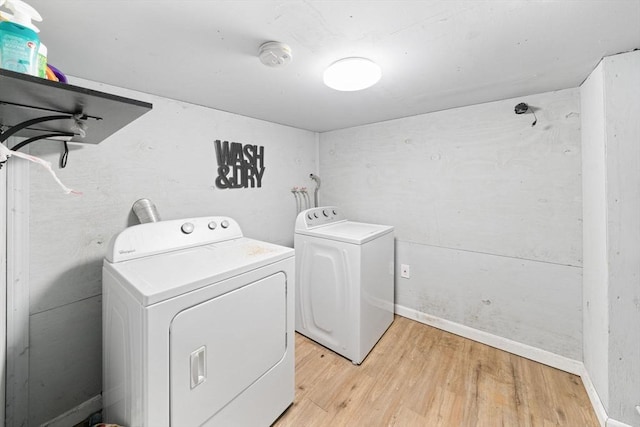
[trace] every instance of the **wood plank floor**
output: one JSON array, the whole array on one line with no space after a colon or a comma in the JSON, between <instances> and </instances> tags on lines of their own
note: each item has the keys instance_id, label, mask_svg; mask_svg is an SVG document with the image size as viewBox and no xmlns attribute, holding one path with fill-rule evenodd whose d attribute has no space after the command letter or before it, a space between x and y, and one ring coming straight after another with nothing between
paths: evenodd
<instances>
[{"instance_id":1,"label":"wood plank floor","mask_svg":"<svg viewBox=\"0 0 640 427\"><path fill-rule=\"evenodd\" d=\"M301 335L296 333L296 395L294 404L274 423L274 427L351 426L540 426L598 427L598 421L579 377L422 324L396 315L395 321L363 363L358 366Z\"/></svg>"}]
</instances>

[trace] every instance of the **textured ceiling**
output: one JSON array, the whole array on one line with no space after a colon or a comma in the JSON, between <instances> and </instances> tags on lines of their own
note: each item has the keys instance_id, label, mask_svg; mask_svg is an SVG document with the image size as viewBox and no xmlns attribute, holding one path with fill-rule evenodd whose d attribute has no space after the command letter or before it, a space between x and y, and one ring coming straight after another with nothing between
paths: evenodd
<instances>
[{"instance_id":1,"label":"textured ceiling","mask_svg":"<svg viewBox=\"0 0 640 427\"><path fill-rule=\"evenodd\" d=\"M578 86L603 56L640 48L640 0L608 0L572 1L568 0L456 1L257 1L27 0L43 15L40 37L48 48L49 62L67 74L265 120L320 132L468 105ZM359 92L337 92L322 85L322 71L336 59L360 55L376 61L383 69L383 78L376 86ZM283 69L266 68L257 58L258 48L265 41L282 41L292 48L293 61Z\"/></svg>"}]
</instances>

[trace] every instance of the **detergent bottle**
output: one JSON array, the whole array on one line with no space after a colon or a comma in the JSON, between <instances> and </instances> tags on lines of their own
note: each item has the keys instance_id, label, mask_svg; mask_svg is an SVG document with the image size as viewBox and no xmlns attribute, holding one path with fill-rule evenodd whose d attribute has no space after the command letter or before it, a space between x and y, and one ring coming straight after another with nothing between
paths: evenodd
<instances>
[{"instance_id":1,"label":"detergent bottle","mask_svg":"<svg viewBox=\"0 0 640 427\"><path fill-rule=\"evenodd\" d=\"M39 21L43 20L36 10L27 4L20 0L0 0L0 5L12 11L12 14L0 11L0 67L5 69L35 76L38 76L38 53L40 42L37 33L39 30L32 24L32 20Z\"/></svg>"}]
</instances>

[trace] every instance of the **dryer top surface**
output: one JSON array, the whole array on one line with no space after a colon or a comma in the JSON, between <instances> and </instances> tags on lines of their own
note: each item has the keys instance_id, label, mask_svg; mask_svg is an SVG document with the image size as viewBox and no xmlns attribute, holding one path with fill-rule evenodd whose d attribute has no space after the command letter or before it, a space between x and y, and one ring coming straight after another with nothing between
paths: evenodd
<instances>
[{"instance_id":1,"label":"dryer top surface","mask_svg":"<svg viewBox=\"0 0 640 427\"><path fill-rule=\"evenodd\" d=\"M294 256L294 249L244 237L240 238L180 249L114 263L105 258L103 269L109 274L118 278L119 282L145 307L165 300L266 266Z\"/></svg>"}]
</instances>

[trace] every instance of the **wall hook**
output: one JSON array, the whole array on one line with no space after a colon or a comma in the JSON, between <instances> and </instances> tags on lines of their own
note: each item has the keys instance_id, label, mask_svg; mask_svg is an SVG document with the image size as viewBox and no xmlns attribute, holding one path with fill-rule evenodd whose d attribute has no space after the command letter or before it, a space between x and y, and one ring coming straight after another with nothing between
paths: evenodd
<instances>
[{"instance_id":1,"label":"wall hook","mask_svg":"<svg viewBox=\"0 0 640 427\"><path fill-rule=\"evenodd\" d=\"M51 132L53 133L42 134L25 140L17 144L11 148L12 151L16 151L25 146L33 142L38 141L44 139L53 139L62 141L64 143L63 148L63 152L61 156L59 164L60 168L65 168L67 163L68 154L69 152L67 142L76 134L69 132Z\"/></svg>"},{"instance_id":2,"label":"wall hook","mask_svg":"<svg viewBox=\"0 0 640 427\"><path fill-rule=\"evenodd\" d=\"M523 114L529 111L534 115L534 121L531 125L532 127L536 125L537 121L537 117L533 108L528 105L528 104L524 103L520 103L515 106L514 110L515 114Z\"/></svg>"}]
</instances>

